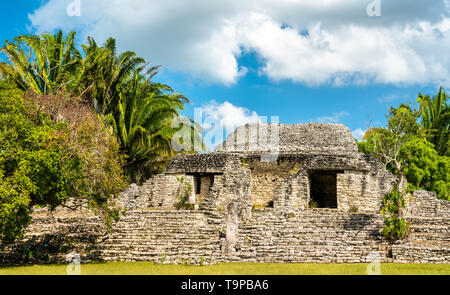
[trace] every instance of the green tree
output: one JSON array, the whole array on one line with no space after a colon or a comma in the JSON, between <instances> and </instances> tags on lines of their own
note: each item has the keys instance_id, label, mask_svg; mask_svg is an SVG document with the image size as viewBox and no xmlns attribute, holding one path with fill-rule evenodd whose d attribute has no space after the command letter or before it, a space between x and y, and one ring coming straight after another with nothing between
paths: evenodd
<instances>
[{"instance_id":1,"label":"green tree","mask_svg":"<svg viewBox=\"0 0 450 295\"><path fill-rule=\"evenodd\" d=\"M85 98L96 109L98 113L109 113L115 108L119 97L119 92L130 79L132 79L137 69L142 68L145 63L144 59L136 56L135 52L129 51L117 55L116 42L114 38L109 38L103 46L98 46L93 38L88 37L87 44L82 45L83 51L85 56L81 61L76 74L76 79L75 88L72 90L75 95Z\"/></svg>"},{"instance_id":2,"label":"green tree","mask_svg":"<svg viewBox=\"0 0 450 295\"><path fill-rule=\"evenodd\" d=\"M142 69L136 71L134 77L127 82L119 92L119 98L111 112L105 119L113 128L118 137L122 149L129 157L126 167L127 172L131 177L133 181L140 182L144 179L160 171L164 163L175 154L172 144L172 139L175 133L181 129L177 126L173 127L171 122L180 118L179 110L183 108L187 98L180 94L176 93L169 87L162 84L152 83L150 79L157 68L151 68L148 78L140 74ZM188 130L198 134L202 130L192 128Z\"/></svg>"},{"instance_id":3,"label":"green tree","mask_svg":"<svg viewBox=\"0 0 450 295\"><path fill-rule=\"evenodd\" d=\"M169 157L175 154L171 143L178 143L169 137L181 132L189 132L193 138L197 138L202 134L198 124L189 119L190 127L187 131L178 127L171 127L171 118L178 122L182 119L179 112L189 100L181 94L176 93L170 86L153 82L152 78L157 74L158 67L151 67L147 70L148 63L130 50L117 55L116 41L110 37L103 46L98 46L93 38L88 37L87 43L82 45L82 54L77 50L75 44L75 33L70 33L64 40L62 30L56 34L45 34L38 36L23 35L15 38L13 42L7 42L2 51L9 59L9 63L0 63L0 72L4 78L12 81L24 90L31 90L37 93L48 94L68 93L89 103L98 114L107 116L106 122L111 125L121 146L121 151L128 155L126 170L133 180L151 175L162 170ZM145 170L150 173L141 173Z\"/></svg>"},{"instance_id":4,"label":"green tree","mask_svg":"<svg viewBox=\"0 0 450 295\"><path fill-rule=\"evenodd\" d=\"M409 105L401 105L397 108L391 108L388 116L388 123L386 128L372 128L367 131L364 137L365 142L359 143L358 146L360 151L370 154L374 156L385 164L387 169L399 177L398 189L402 190L406 188L405 164L400 155L400 151L406 142L414 138L419 131L417 124L417 114L413 111Z\"/></svg>"},{"instance_id":5,"label":"green tree","mask_svg":"<svg viewBox=\"0 0 450 295\"><path fill-rule=\"evenodd\" d=\"M62 30L55 34L43 34L39 36L33 35L22 35L17 37L11 42L7 41L0 51L8 57L9 63L0 62L0 74L4 77L12 81L22 90L30 89L38 93L46 94L51 93L55 93L63 88L68 87L70 83L74 83L74 75L78 68L81 57L75 45L75 32L70 32L64 40Z\"/></svg>"},{"instance_id":6,"label":"green tree","mask_svg":"<svg viewBox=\"0 0 450 295\"><path fill-rule=\"evenodd\" d=\"M75 205L74 209L80 206L87 206L100 214L108 224L119 215L114 205L114 197L127 186L121 167L123 161L118 153L119 147L114 137L91 110L69 97L51 98L41 95L24 96L22 92L0 79L0 239L6 243L22 236L24 229L30 222L30 215L35 206L48 207L51 211L60 206ZM68 204L68 200L74 201Z\"/></svg>"},{"instance_id":7,"label":"green tree","mask_svg":"<svg viewBox=\"0 0 450 295\"><path fill-rule=\"evenodd\" d=\"M61 30L57 34L23 35L17 37L11 42L6 43L0 50L10 59L8 63L0 62L0 73L5 77L13 81L23 90L30 89L37 93L50 94L57 93L63 88L74 95L86 98L99 113L104 113L107 103L118 95L117 91L119 86L127 81L133 74L136 68L145 64L145 59L138 57L134 52L128 51L117 55L115 39L109 38L103 46L98 46L93 38L88 37L87 44L82 45L84 56L77 50L75 42L76 32L69 33L65 39Z\"/></svg>"},{"instance_id":8,"label":"green tree","mask_svg":"<svg viewBox=\"0 0 450 295\"><path fill-rule=\"evenodd\" d=\"M411 190L422 189L430 191L435 191L440 199L450 200L449 191L450 193L450 157L440 156L434 148L433 144L426 141L426 139L417 137L405 137L404 142L394 133L387 128L372 128L367 131L365 135L365 141L358 143L359 151L373 155L385 163L388 170L395 175L399 176L402 189L406 189L406 182Z\"/></svg>"},{"instance_id":9,"label":"green tree","mask_svg":"<svg viewBox=\"0 0 450 295\"><path fill-rule=\"evenodd\" d=\"M383 207L381 211L383 218L384 222L384 226L382 231L384 236L388 238L392 242L401 239L405 238L409 232L410 228L410 223L405 220L402 216L402 211L405 207L404 193L395 186L394 188L384 196L383 201Z\"/></svg>"},{"instance_id":10,"label":"green tree","mask_svg":"<svg viewBox=\"0 0 450 295\"><path fill-rule=\"evenodd\" d=\"M405 168L404 171L410 188L414 190L419 189L423 189L436 192L438 198L450 201L450 157L442 156L439 155L432 144L423 139L416 138L403 145L400 151L400 158L403 163Z\"/></svg>"},{"instance_id":11,"label":"green tree","mask_svg":"<svg viewBox=\"0 0 450 295\"><path fill-rule=\"evenodd\" d=\"M436 95L432 98L428 95L419 94L417 100L420 104L421 122L426 133L427 140L433 144L440 155L445 155L450 156L450 106L448 103L448 96L442 87L441 87Z\"/></svg>"}]
</instances>

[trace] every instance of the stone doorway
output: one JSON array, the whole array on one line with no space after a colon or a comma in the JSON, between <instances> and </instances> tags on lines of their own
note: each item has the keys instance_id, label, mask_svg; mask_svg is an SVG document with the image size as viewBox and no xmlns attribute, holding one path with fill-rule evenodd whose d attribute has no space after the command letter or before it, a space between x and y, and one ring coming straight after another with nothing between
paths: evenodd
<instances>
[{"instance_id":1,"label":"stone doorway","mask_svg":"<svg viewBox=\"0 0 450 295\"><path fill-rule=\"evenodd\" d=\"M322 171L312 171L310 174L310 199L314 205L313 207L322 208L338 208L337 199L337 174L341 171L329 171L326 170Z\"/></svg>"},{"instance_id":2,"label":"stone doorway","mask_svg":"<svg viewBox=\"0 0 450 295\"><path fill-rule=\"evenodd\" d=\"M214 178L215 174L211 173L191 173L186 175L193 175L193 193L195 197L196 203L196 204L201 203L201 199L202 200L206 197L214 183Z\"/></svg>"}]
</instances>

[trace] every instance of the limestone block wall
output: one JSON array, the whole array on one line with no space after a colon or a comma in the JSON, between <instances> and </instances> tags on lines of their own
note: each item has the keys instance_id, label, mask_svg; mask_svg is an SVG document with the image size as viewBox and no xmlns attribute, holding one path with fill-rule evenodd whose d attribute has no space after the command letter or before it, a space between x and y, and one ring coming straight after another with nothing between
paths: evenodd
<instances>
[{"instance_id":1,"label":"limestone block wall","mask_svg":"<svg viewBox=\"0 0 450 295\"><path fill-rule=\"evenodd\" d=\"M413 195L408 198L406 204L406 208L405 212L406 216L437 216L450 217L450 202L448 201L437 199L435 192L429 192L422 190L416 190Z\"/></svg>"},{"instance_id":2,"label":"limestone block wall","mask_svg":"<svg viewBox=\"0 0 450 295\"><path fill-rule=\"evenodd\" d=\"M190 183L192 186L192 198L191 203L196 203L196 209L225 211L228 205L231 201L238 201L241 214L248 215L251 210L250 189L250 173L248 167L241 162L241 158L239 154L227 153L210 153L208 154L180 155L173 158L167 167L165 173L148 180L143 186L138 188L138 193L135 193L136 188L130 189L130 192L126 192L123 199L125 204L134 198L126 195L129 193L145 201L129 203L144 203L151 207L175 208L175 205L179 200L178 196L184 192L185 185L178 180L182 177L185 183ZM197 189L196 184L200 179L200 191L197 195ZM146 208L144 207L133 206L126 206L133 209L140 208Z\"/></svg>"},{"instance_id":3,"label":"limestone block wall","mask_svg":"<svg viewBox=\"0 0 450 295\"><path fill-rule=\"evenodd\" d=\"M301 262L320 263L356 263L369 262L372 255L377 254L386 262L386 251L387 243L383 240L381 235L382 221L379 215L369 214L356 214L341 212L330 209L318 209L302 211L293 211L287 214L279 214L274 210L267 208L263 211L254 213L252 219L239 224L239 236L236 254L239 260L256 262L287 263Z\"/></svg>"},{"instance_id":4,"label":"limestone block wall","mask_svg":"<svg viewBox=\"0 0 450 295\"><path fill-rule=\"evenodd\" d=\"M208 192L205 198L200 206L200 209L205 210L217 210L221 211L224 207L220 206L224 204L218 204L218 200L219 196L223 194L223 189L225 186L225 178L223 174L219 174L214 176L214 184L210 187Z\"/></svg>"},{"instance_id":5,"label":"limestone block wall","mask_svg":"<svg viewBox=\"0 0 450 295\"><path fill-rule=\"evenodd\" d=\"M311 152L318 153L336 153L357 152L357 147L355 141L349 129L343 125L339 124L330 124L309 123L305 124L247 124L244 126L240 126L232 133L228 137L226 141L216 147L216 151L226 151L239 152L243 151L260 153L269 151L282 153L295 151L303 153L307 153Z\"/></svg>"},{"instance_id":6,"label":"limestone block wall","mask_svg":"<svg viewBox=\"0 0 450 295\"><path fill-rule=\"evenodd\" d=\"M209 176L201 176L199 177L200 181L200 193L197 194L195 191L195 194L196 204L200 204L206 197L210 190L214 180L214 174L213 174ZM195 182L194 190L196 190L196 188L197 184Z\"/></svg>"},{"instance_id":7,"label":"limestone block wall","mask_svg":"<svg viewBox=\"0 0 450 295\"><path fill-rule=\"evenodd\" d=\"M355 154L351 157L329 156L299 157L297 163L291 171L296 171L298 167L302 167L296 174L292 175L280 183L274 191L274 207L285 211L288 210L304 209L308 207L311 188L310 173L316 171L321 171L333 170L337 172L336 177L336 192L337 196L338 210L343 211L357 210L359 212L379 212L384 194L388 192L395 180L394 176L384 171L383 167L376 160L360 154Z\"/></svg>"},{"instance_id":8,"label":"limestone block wall","mask_svg":"<svg viewBox=\"0 0 450 295\"><path fill-rule=\"evenodd\" d=\"M297 161L286 161L262 162L258 159L249 159L244 163L248 163L250 169L251 185L250 191L253 205L264 205L274 200L275 190L280 184L290 178L294 174L300 170L301 166Z\"/></svg>"},{"instance_id":9,"label":"limestone block wall","mask_svg":"<svg viewBox=\"0 0 450 295\"><path fill-rule=\"evenodd\" d=\"M422 217L416 216L412 217L406 217L406 219L411 225L411 230L408 237L408 244L414 246L430 246L444 248L450 248L450 217L441 217L437 216L431 217Z\"/></svg>"},{"instance_id":10,"label":"limestone block wall","mask_svg":"<svg viewBox=\"0 0 450 295\"><path fill-rule=\"evenodd\" d=\"M184 172L160 174L150 179L141 187L131 186L121 197L121 204L130 209L153 207L174 208L179 200L179 196L184 193L186 183L190 183L193 189L190 201L202 207L213 210L220 209L225 210L229 202L233 200L243 200L247 211L253 204L257 207L265 206L272 200L275 207L289 209L305 209L308 205L310 194L310 182L309 175L311 171L322 170L343 170L343 174L337 173L337 193L338 209L344 211L357 210L361 212L374 212L379 210L383 196L391 186L392 180L389 175L384 174L378 163L372 159L360 154L354 154L350 156L336 155L281 155L275 162L262 162L259 156L238 155L230 154L225 155L219 154L215 156L207 155L206 159L221 160L221 173L201 172ZM194 177L201 180L200 194L195 194L196 184ZM181 169L174 161L171 170ZM197 161L205 159L195 154ZM184 179L184 184L180 182L180 178ZM185 161L186 156L179 159Z\"/></svg>"},{"instance_id":11,"label":"limestone block wall","mask_svg":"<svg viewBox=\"0 0 450 295\"><path fill-rule=\"evenodd\" d=\"M267 262L282 263L299 262L322 263L369 263L374 256L378 256L381 262L420 263L450 263L448 257L450 245L450 217L410 217L412 233L407 240L390 246L381 234L383 224L381 215L370 213L352 213L328 209L312 209L284 212L269 208L252 212L251 218L240 218L239 203L234 200L224 211L155 209L151 210L129 210L108 232L100 219L86 212L71 214L64 212L56 212L53 217L39 213L33 215L33 222L22 240L12 245L0 245L0 264L67 263L66 256L73 251L79 253L83 263L94 261L149 261L168 263L199 263L202 259L205 263L228 262Z\"/></svg>"},{"instance_id":12,"label":"limestone block wall","mask_svg":"<svg viewBox=\"0 0 450 295\"><path fill-rule=\"evenodd\" d=\"M360 211L377 212L381 209L383 197L388 191L390 187L388 184L384 183L384 179L376 176L367 171L346 170L342 173L337 174L337 191L338 207L340 210L347 211L353 210Z\"/></svg>"},{"instance_id":13,"label":"limestone block wall","mask_svg":"<svg viewBox=\"0 0 450 295\"><path fill-rule=\"evenodd\" d=\"M294 262L321 263L369 263L375 256L380 262L413 263L450 263L449 255L450 245L450 219L439 217L420 217L410 218L411 226L411 233L405 241L400 241L392 245L382 236L383 221L381 214L365 213L351 213L327 209L312 209L287 212L281 214L273 209L266 208L261 211L253 213L252 219L239 222L238 239L236 245L236 252L233 253L235 261L267 262L276 262L290 263Z\"/></svg>"},{"instance_id":14,"label":"limestone block wall","mask_svg":"<svg viewBox=\"0 0 450 295\"><path fill-rule=\"evenodd\" d=\"M176 204L180 201L180 195L186 194L185 193L186 184L189 183L192 188L190 199L195 201L194 188L194 179L192 175L187 175L181 173L177 174L159 174L148 180L141 186L134 184L132 185L120 195L118 203L124 208L131 210L143 208L158 208L156 207L165 208L175 208Z\"/></svg>"},{"instance_id":15,"label":"limestone block wall","mask_svg":"<svg viewBox=\"0 0 450 295\"><path fill-rule=\"evenodd\" d=\"M238 211L241 217L249 217L251 214L251 208L252 204L250 190L250 169L243 163L239 157L235 157L225 165L223 174L214 176L214 184L211 186L207 195L203 201L201 208L209 210L213 210L226 211L229 203L234 201L238 202Z\"/></svg>"},{"instance_id":16,"label":"limestone block wall","mask_svg":"<svg viewBox=\"0 0 450 295\"><path fill-rule=\"evenodd\" d=\"M406 241L402 243L397 243L392 246L392 256L395 261L399 263L450 263L450 217L445 214L434 215L430 214L427 216L412 216L410 215L406 217L407 221L411 223L411 231Z\"/></svg>"},{"instance_id":17,"label":"limestone block wall","mask_svg":"<svg viewBox=\"0 0 450 295\"><path fill-rule=\"evenodd\" d=\"M67 254L74 252L79 253L82 263L98 261L148 261L172 263L194 263L198 264L203 257L206 263L214 263L220 258L224 241L224 228L219 220L223 220L223 213L208 214L204 212L189 210L135 210L127 212L108 232L100 219L86 212L76 214L56 213L54 218L47 216L33 216L33 223L28 229L26 236L20 241L12 245L0 245L0 265L7 265L59 263L67 263Z\"/></svg>"},{"instance_id":18,"label":"limestone block wall","mask_svg":"<svg viewBox=\"0 0 450 295\"><path fill-rule=\"evenodd\" d=\"M103 261L149 261L171 263L199 263L203 256L205 263L215 263L222 252L224 232L224 227L220 225L224 215L220 213L206 215L204 211L192 210L137 210L128 213L115 225L112 232L106 235L100 247Z\"/></svg>"},{"instance_id":19,"label":"limestone block wall","mask_svg":"<svg viewBox=\"0 0 450 295\"><path fill-rule=\"evenodd\" d=\"M381 207L384 194L391 188L390 183L381 177L374 176L364 171L352 171L347 170L342 173L337 173L336 193L338 205L337 210L341 211L372 212L379 212ZM275 191L275 196L274 208L283 208L287 210L292 209L307 209L310 197L310 181L306 171L302 171L281 184Z\"/></svg>"},{"instance_id":20,"label":"limestone block wall","mask_svg":"<svg viewBox=\"0 0 450 295\"><path fill-rule=\"evenodd\" d=\"M73 251L77 252L83 262L101 261L101 252L100 248L102 239L106 233L106 228L99 218L86 212L63 212L50 215L44 212L39 213L34 213L32 217L32 222L27 229L25 236L19 241L13 244L4 245L0 243L0 265L48 264L49 263L68 263L67 259L67 255Z\"/></svg>"},{"instance_id":21,"label":"limestone block wall","mask_svg":"<svg viewBox=\"0 0 450 295\"><path fill-rule=\"evenodd\" d=\"M303 170L298 173L292 176L287 180L283 182L275 189L274 196L274 208L281 211L304 210L308 208L308 204L310 196L310 187L309 178L306 170Z\"/></svg>"},{"instance_id":22,"label":"limestone block wall","mask_svg":"<svg viewBox=\"0 0 450 295\"><path fill-rule=\"evenodd\" d=\"M450 259L450 248L448 245L445 247L436 247L416 246L408 244L402 244L400 245L394 245L392 248L393 258L396 263L449 263Z\"/></svg>"},{"instance_id":23,"label":"limestone block wall","mask_svg":"<svg viewBox=\"0 0 450 295\"><path fill-rule=\"evenodd\" d=\"M172 159L164 173L148 180L142 187L130 187L124 195L127 208L132 209L150 207L174 208L183 187L176 179L183 174L186 182L192 184L194 193L191 201L202 207L212 209L225 209L231 200L243 200L251 206L262 207L267 205L272 201L282 207L297 209L306 207L309 201L310 193L310 174L316 171L332 170L343 171L344 175L338 174L337 184L338 208L345 211L357 208L361 211L371 211L378 210L383 195L392 182L391 175L385 171L383 165L373 158L350 149L336 154L317 154L281 153L271 162L262 161L261 155L249 153L229 153L219 152L206 154L186 155L180 155ZM200 194L195 194L196 184L192 177L201 181ZM212 182L210 177L214 177L214 185Z\"/></svg>"}]
</instances>

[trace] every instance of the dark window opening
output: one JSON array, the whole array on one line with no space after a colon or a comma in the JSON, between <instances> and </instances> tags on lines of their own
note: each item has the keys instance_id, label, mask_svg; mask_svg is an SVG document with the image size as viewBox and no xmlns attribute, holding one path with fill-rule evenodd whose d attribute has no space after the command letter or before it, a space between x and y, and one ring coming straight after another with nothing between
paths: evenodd
<instances>
[{"instance_id":1,"label":"dark window opening","mask_svg":"<svg viewBox=\"0 0 450 295\"><path fill-rule=\"evenodd\" d=\"M196 190L196 194L200 194L201 192L201 176L197 175L194 178L195 185L196 189L194 190Z\"/></svg>"},{"instance_id":2,"label":"dark window opening","mask_svg":"<svg viewBox=\"0 0 450 295\"><path fill-rule=\"evenodd\" d=\"M202 192L202 184L203 186L203 190L205 190L204 193L207 193L209 190L214 184L214 178L215 174L211 173L197 173L193 172L195 173L186 173L186 175L192 175L194 179L194 185L193 189L196 195L197 194L201 194ZM203 182L202 180L203 177Z\"/></svg>"},{"instance_id":3,"label":"dark window opening","mask_svg":"<svg viewBox=\"0 0 450 295\"><path fill-rule=\"evenodd\" d=\"M310 173L310 197L315 207L320 208L337 208L337 175L338 171L314 171Z\"/></svg>"}]
</instances>

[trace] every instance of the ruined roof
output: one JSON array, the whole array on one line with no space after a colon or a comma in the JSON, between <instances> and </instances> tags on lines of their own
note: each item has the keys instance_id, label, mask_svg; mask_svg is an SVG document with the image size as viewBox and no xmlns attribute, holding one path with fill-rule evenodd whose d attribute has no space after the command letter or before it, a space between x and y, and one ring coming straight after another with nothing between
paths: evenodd
<instances>
[{"instance_id":1,"label":"ruined roof","mask_svg":"<svg viewBox=\"0 0 450 295\"><path fill-rule=\"evenodd\" d=\"M327 155L346 155L357 152L357 145L349 129L341 124L307 123L309 124L294 124L290 125L282 124L249 124L239 127L228 137L226 141L216 147L216 152L203 154L182 154L172 158L166 168L165 173L223 173L226 166L240 165L240 156L248 155L271 154L289 155L293 156L297 155L312 155L316 154Z\"/></svg>"},{"instance_id":2,"label":"ruined roof","mask_svg":"<svg viewBox=\"0 0 450 295\"><path fill-rule=\"evenodd\" d=\"M207 153L203 154L181 154L176 156L171 159L165 170L165 173L184 173L188 172L193 173L193 172L204 173L223 173L225 166L234 164L239 163L239 156L235 154L229 153Z\"/></svg>"},{"instance_id":3,"label":"ruined roof","mask_svg":"<svg viewBox=\"0 0 450 295\"><path fill-rule=\"evenodd\" d=\"M282 153L313 154L337 154L357 152L357 145L349 129L345 126L341 124L310 123L302 124L260 124L256 123L238 127L233 133L229 135L226 141L216 147L217 152L261 153L270 153L277 152Z\"/></svg>"}]
</instances>

